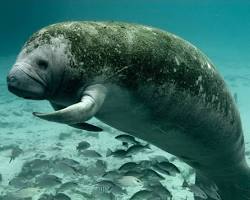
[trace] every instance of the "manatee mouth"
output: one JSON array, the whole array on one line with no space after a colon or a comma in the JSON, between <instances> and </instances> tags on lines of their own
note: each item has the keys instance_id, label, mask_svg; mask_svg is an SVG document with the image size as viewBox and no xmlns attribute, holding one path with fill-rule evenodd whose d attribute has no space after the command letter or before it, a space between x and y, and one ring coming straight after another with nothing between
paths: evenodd
<instances>
[{"instance_id":1,"label":"manatee mouth","mask_svg":"<svg viewBox=\"0 0 250 200\"><path fill-rule=\"evenodd\" d=\"M8 90L12 93L19 97L21 97L27 99L39 100L43 100L45 98L44 95L41 95L41 96L37 94L39 93L30 91L17 88L10 85L8 85Z\"/></svg>"},{"instance_id":2,"label":"manatee mouth","mask_svg":"<svg viewBox=\"0 0 250 200\"><path fill-rule=\"evenodd\" d=\"M17 66L15 65L7 77L8 90L12 93L20 97L28 99L40 100L45 98L46 94L46 86L43 81L41 81L37 74L34 74L34 72L25 70L22 69L23 66Z\"/></svg>"}]
</instances>

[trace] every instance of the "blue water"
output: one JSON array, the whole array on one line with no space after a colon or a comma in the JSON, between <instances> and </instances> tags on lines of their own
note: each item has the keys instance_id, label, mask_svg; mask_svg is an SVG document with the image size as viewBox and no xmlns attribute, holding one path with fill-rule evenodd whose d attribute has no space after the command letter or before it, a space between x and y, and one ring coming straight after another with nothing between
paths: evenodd
<instances>
[{"instance_id":1,"label":"blue water","mask_svg":"<svg viewBox=\"0 0 250 200\"><path fill-rule=\"evenodd\" d=\"M57 0L45 0L41 1L35 0L10 0L0 2L0 128L0 147L11 145L18 145L23 151L15 160L9 163L12 148L0 149L0 173L2 177L0 184L0 195L13 194L25 185L14 186L8 183L22 170L23 163L39 158L47 159L67 157L84 162L85 173L91 177L91 182L84 175L81 180L76 179L79 183L78 189L85 193L73 196L72 192L64 192L73 199L94 199L90 192L94 187L94 179L99 180L102 173L90 170L98 158L87 159L83 158L76 158L75 148L80 141L84 140L89 142L92 148L103 154L103 159L107 161L109 170L113 170L126 161L113 158L105 158L107 148L113 148L120 144L112 136L120 133L112 129L98 136L80 132L70 127L42 121L32 117L32 111L51 111L50 105L44 101L35 101L18 98L8 92L6 84L6 76L9 70L14 63L17 55L25 41L36 31L45 26L62 21L91 20L104 21L108 20L138 23L163 29L182 37L201 49L213 62L226 81L232 93L237 95L237 104L241 114L242 121L246 143L246 152L250 161L250 126L249 122L250 112L249 100L250 74L250 1L242 0L215 1L211 0L157 0L153 1L147 0ZM192 191L181 188L183 177L168 177L166 187L172 192L174 200L193 199ZM177 159L153 147L152 156L160 154L172 159L175 164L182 170L183 175L191 174L188 181L193 182L194 174L190 173L193 170ZM33 185L27 185L24 194L38 200L41 193L56 194L51 188L37 191ZM72 180L68 177L74 177L55 170L54 174L62 178L62 183ZM129 199L131 195L137 191L133 188L125 188L129 194L116 197L122 199ZM110 199L115 198L110 194L101 194L95 199ZM147 159L148 152L135 156L134 160Z\"/></svg>"}]
</instances>

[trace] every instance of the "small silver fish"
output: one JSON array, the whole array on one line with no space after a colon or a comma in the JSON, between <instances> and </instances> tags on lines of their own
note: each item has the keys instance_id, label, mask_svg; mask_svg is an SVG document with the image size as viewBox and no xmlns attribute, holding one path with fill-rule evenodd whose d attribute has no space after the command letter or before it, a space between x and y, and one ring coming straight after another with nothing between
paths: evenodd
<instances>
[{"instance_id":1,"label":"small silver fish","mask_svg":"<svg viewBox=\"0 0 250 200\"><path fill-rule=\"evenodd\" d=\"M158 163L155 165L162 169L170 173L170 175L174 175L175 177L175 175L180 173L180 171L173 163L164 161L159 163Z\"/></svg>"},{"instance_id":2,"label":"small silver fish","mask_svg":"<svg viewBox=\"0 0 250 200\"><path fill-rule=\"evenodd\" d=\"M129 200L161 200L161 198L157 193L150 190L141 190L139 191L134 194L133 195Z\"/></svg>"},{"instance_id":3,"label":"small silver fish","mask_svg":"<svg viewBox=\"0 0 250 200\"><path fill-rule=\"evenodd\" d=\"M49 160L43 159L36 159L29 161L25 162L22 168L21 174L22 173L24 175L29 175L30 170L31 171L35 173L36 174L38 174L49 170L51 166L49 165L51 164Z\"/></svg>"},{"instance_id":4,"label":"small silver fish","mask_svg":"<svg viewBox=\"0 0 250 200\"><path fill-rule=\"evenodd\" d=\"M41 175L36 178L36 185L42 187L51 187L56 185L61 184L61 179L58 177L54 175L50 175L44 174L46 175Z\"/></svg>"},{"instance_id":5,"label":"small silver fish","mask_svg":"<svg viewBox=\"0 0 250 200\"><path fill-rule=\"evenodd\" d=\"M106 171L107 167L107 163L103 160L99 160L101 159L97 160L95 164L97 168L102 169L105 171Z\"/></svg>"},{"instance_id":6,"label":"small silver fish","mask_svg":"<svg viewBox=\"0 0 250 200\"><path fill-rule=\"evenodd\" d=\"M61 185L60 186L56 191L58 192L62 192L73 189L73 188L77 188L78 187L78 183L73 181L68 181L70 182L66 182Z\"/></svg>"},{"instance_id":7,"label":"small silver fish","mask_svg":"<svg viewBox=\"0 0 250 200\"><path fill-rule=\"evenodd\" d=\"M73 159L67 158L63 158L59 160L63 161L65 164L66 164L70 166L77 166L81 164L77 161Z\"/></svg>"},{"instance_id":8,"label":"small silver fish","mask_svg":"<svg viewBox=\"0 0 250 200\"><path fill-rule=\"evenodd\" d=\"M163 169L156 164L151 167L158 172L159 172L166 175L170 175L170 172L166 170Z\"/></svg>"},{"instance_id":9,"label":"small silver fish","mask_svg":"<svg viewBox=\"0 0 250 200\"><path fill-rule=\"evenodd\" d=\"M113 151L110 149L108 149L106 154L106 158L107 157L111 156L121 158L130 157L127 155L127 151L122 149L118 149L114 151Z\"/></svg>"},{"instance_id":10,"label":"small silver fish","mask_svg":"<svg viewBox=\"0 0 250 200\"><path fill-rule=\"evenodd\" d=\"M151 169L145 169L143 170L142 171L142 180L149 181L155 181L164 180L165 178L163 176Z\"/></svg>"},{"instance_id":11,"label":"small silver fish","mask_svg":"<svg viewBox=\"0 0 250 200\"><path fill-rule=\"evenodd\" d=\"M54 198L52 194L45 194L47 193L43 194L40 196L38 200L52 200Z\"/></svg>"},{"instance_id":12,"label":"small silver fish","mask_svg":"<svg viewBox=\"0 0 250 200\"><path fill-rule=\"evenodd\" d=\"M98 190L104 193L108 193L111 192L115 194L119 194L121 195L123 194L127 194L126 190L123 190L120 186L116 185L113 181L107 180L103 180L99 182L96 185L97 190Z\"/></svg>"},{"instance_id":13,"label":"small silver fish","mask_svg":"<svg viewBox=\"0 0 250 200\"><path fill-rule=\"evenodd\" d=\"M154 182L156 183L148 184L147 188L153 191L157 191L157 195L158 193L159 195L162 199L172 199L172 195L170 191L159 182Z\"/></svg>"},{"instance_id":14,"label":"small silver fish","mask_svg":"<svg viewBox=\"0 0 250 200\"><path fill-rule=\"evenodd\" d=\"M119 171L115 170L110 170L112 171L108 171L104 173L102 177L106 178L104 179L109 179L114 180L121 177L122 175Z\"/></svg>"},{"instance_id":15,"label":"small silver fish","mask_svg":"<svg viewBox=\"0 0 250 200\"><path fill-rule=\"evenodd\" d=\"M57 193L53 198L53 200L71 200L71 198L65 194L63 193Z\"/></svg>"},{"instance_id":16,"label":"small silver fish","mask_svg":"<svg viewBox=\"0 0 250 200\"><path fill-rule=\"evenodd\" d=\"M15 147L11 150L11 154L9 163L11 163L11 161L12 161L16 158L21 154L23 153L23 150L21 149L17 146Z\"/></svg>"},{"instance_id":17,"label":"small silver fish","mask_svg":"<svg viewBox=\"0 0 250 200\"><path fill-rule=\"evenodd\" d=\"M36 187L30 187L26 188L23 188L12 193L13 197L12 199L17 199L15 198L22 199L27 199L34 196L42 193L44 191L40 188Z\"/></svg>"},{"instance_id":18,"label":"small silver fish","mask_svg":"<svg viewBox=\"0 0 250 200\"><path fill-rule=\"evenodd\" d=\"M151 149L149 144L144 145L140 144L136 144L132 146L127 149L127 155L130 156L134 155L135 154L143 151L147 149Z\"/></svg>"},{"instance_id":19,"label":"small silver fish","mask_svg":"<svg viewBox=\"0 0 250 200\"><path fill-rule=\"evenodd\" d=\"M100 191L94 191L93 190L92 195L94 197L88 198L85 199L100 200L120 200L111 192L104 193Z\"/></svg>"},{"instance_id":20,"label":"small silver fish","mask_svg":"<svg viewBox=\"0 0 250 200\"><path fill-rule=\"evenodd\" d=\"M94 150L82 150L84 151L80 151L79 154L80 155L82 155L86 157L93 158L98 158L102 157L102 155Z\"/></svg>"},{"instance_id":21,"label":"small silver fish","mask_svg":"<svg viewBox=\"0 0 250 200\"><path fill-rule=\"evenodd\" d=\"M153 165L155 163L149 160L143 160L139 162L139 164L141 168L151 168Z\"/></svg>"},{"instance_id":22,"label":"small silver fish","mask_svg":"<svg viewBox=\"0 0 250 200\"><path fill-rule=\"evenodd\" d=\"M90 146L90 144L88 142L84 141L81 142L77 144L79 145L75 148L79 151L82 151L89 148Z\"/></svg>"},{"instance_id":23,"label":"small silver fish","mask_svg":"<svg viewBox=\"0 0 250 200\"><path fill-rule=\"evenodd\" d=\"M163 162L164 161L168 162L168 158L164 157L166 156L159 155L155 155L157 156L151 157L150 161L151 159L153 163Z\"/></svg>"},{"instance_id":24,"label":"small silver fish","mask_svg":"<svg viewBox=\"0 0 250 200\"><path fill-rule=\"evenodd\" d=\"M122 172L132 170L141 169L140 164L138 164L134 162L129 162L125 163L121 166L120 166L118 170L120 171L124 171Z\"/></svg>"},{"instance_id":25,"label":"small silver fish","mask_svg":"<svg viewBox=\"0 0 250 200\"><path fill-rule=\"evenodd\" d=\"M30 183L25 176L17 176L15 177L9 181L9 185L13 186L17 188L29 187L30 185Z\"/></svg>"},{"instance_id":26,"label":"small silver fish","mask_svg":"<svg viewBox=\"0 0 250 200\"><path fill-rule=\"evenodd\" d=\"M127 176L134 176L139 178L143 177L142 170L138 171L137 169L137 171L131 170L126 172L122 175Z\"/></svg>"},{"instance_id":27,"label":"small silver fish","mask_svg":"<svg viewBox=\"0 0 250 200\"><path fill-rule=\"evenodd\" d=\"M57 161L53 163L51 168L52 168L53 172L58 172L63 174L67 174L69 176L73 176L77 174L77 170L74 167L70 166L62 161Z\"/></svg>"},{"instance_id":28,"label":"small silver fish","mask_svg":"<svg viewBox=\"0 0 250 200\"><path fill-rule=\"evenodd\" d=\"M122 134L115 137L115 139L116 139L129 144L139 144L139 143L133 136L126 134Z\"/></svg>"},{"instance_id":29,"label":"small silver fish","mask_svg":"<svg viewBox=\"0 0 250 200\"><path fill-rule=\"evenodd\" d=\"M141 180L134 176L123 176L117 180L117 182L120 186L125 187L141 187L143 186L143 182Z\"/></svg>"}]
</instances>

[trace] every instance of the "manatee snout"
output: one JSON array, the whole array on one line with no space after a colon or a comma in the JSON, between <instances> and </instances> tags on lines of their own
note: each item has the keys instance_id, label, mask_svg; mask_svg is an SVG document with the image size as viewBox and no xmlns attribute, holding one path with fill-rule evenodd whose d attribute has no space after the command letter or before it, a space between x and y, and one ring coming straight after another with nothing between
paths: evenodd
<instances>
[{"instance_id":1,"label":"manatee snout","mask_svg":"<svg viewBox=\"0 0 250 200\"><path fill-rule=\"evenodd\" d=\"M20 64L15 64L8 74L7 79L8 90L17 96L29 99L44 99L46 90L46 86L38 75L33 71L27 67L27 64L23 63L18 63Z\"/></svg>"}]
</instances>

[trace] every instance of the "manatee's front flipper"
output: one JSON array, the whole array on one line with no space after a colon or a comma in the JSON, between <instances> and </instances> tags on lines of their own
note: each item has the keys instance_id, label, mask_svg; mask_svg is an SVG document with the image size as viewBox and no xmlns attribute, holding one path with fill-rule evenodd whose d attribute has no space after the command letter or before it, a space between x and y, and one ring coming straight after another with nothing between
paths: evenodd
<instances>
[{"instance_id":1,"label":"manatee's front flipper","mask_svg":"<svg viewBox=\"0 0 250 200\"><path fill-rule=\"evenodd\" d=\"M83 123L91 118L98 112L102 105L104 101L106 96L107 90L104 86L100 84L96 84L88 87L85 90L82 97L81 102L77 103L51 113L42 113L34 112L33 114L38 117L46 120L61 123L67 124L78 128L82 126L82 129L86 128L86 130L92 130L96 131L101 129L96 129L99 127L85 123Z\"/></svg>"},{"instance_id":2,"label":"manatee's front flipper","mask_svg":"<svg viewBox=\"0 0 250 200\"><path fill-rule=\"evenodd\" d=\"M84 122L82 123L72 124L68 125L78 129L87 130L85 131L99 132L103 131L103 129L94 125L89 124L89 123ZM50 102L51 105L56 111L59 110L66 108L57 104L53 103Z\"/></svg>"}]
</instances>

